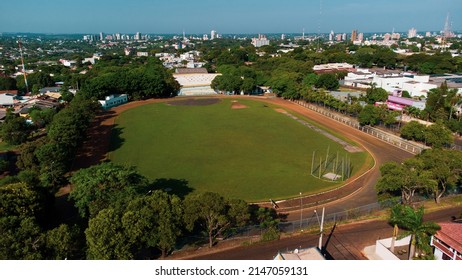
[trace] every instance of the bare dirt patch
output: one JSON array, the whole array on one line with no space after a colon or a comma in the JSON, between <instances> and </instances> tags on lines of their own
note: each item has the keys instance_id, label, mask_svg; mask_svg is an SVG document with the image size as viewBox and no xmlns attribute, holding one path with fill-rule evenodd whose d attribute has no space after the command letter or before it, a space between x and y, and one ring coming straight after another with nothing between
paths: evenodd
<instances>
[{"instance_id":1,"label":"bare dirt patch","mask_svg":"<svg viewBox=\"0 0 462 280\"><path fill-rule=\"evenodd\" d=\"M249 107L245 105L240 103L236 100L233 100L232 103L231 109L244 109Z\"/></svg>"},{"instance_id":2,"label":"bare dirt patch","mask_svg":"<svg viewBox=\"0 0 462 280\"><path fill-rule=\"evenodd\" d=\"M273 110L277 111L275 112L283 113L287 113L287 111L281 108L277 108Z\"/></svg>"},{"instance_id":3,"label":"bare dirt patch","mask_svg":"<svg viewBox=\"0 0 462 280\"><path fill-rule=\"evenodd\" d=\"M216 104L222 101L220 100L222 99L214 98L199 98L195 99L186 99L170 101L166 102L166 104L174 106L206 106Z\"/></svg>"}]
</instances>

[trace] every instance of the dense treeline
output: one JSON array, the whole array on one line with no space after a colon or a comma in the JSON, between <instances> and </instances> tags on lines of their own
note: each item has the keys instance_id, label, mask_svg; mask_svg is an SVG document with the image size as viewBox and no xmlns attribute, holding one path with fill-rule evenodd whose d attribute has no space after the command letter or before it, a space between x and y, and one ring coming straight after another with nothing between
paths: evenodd
<instances>
[{"instance_id":1,"label":"dense treeline","mask_svg":"<svg viewBox=\"0 0 462 280\"><path fill-rule=\"evenodd\" d=\"M138 63L131 64L124 60L118 61L118 58L104 58L100 65L88 73L88 78L82 83L81 93L88 98L104 99L104 97L113 94L127 94L131 100L138 100L150 98L161 98L172 97L176 95L179 88L179 84L167 70L163 66L159 60L155 58L149 58Z\"/></svg>"},{"instance_id":2,"label":"dense treeline","mask_svg":"<svg viewBox=\"0 0 462 280\"><path fill-rule=\"evenodd\" d=\"M243 226L251 222L255 223L264 219L273 221L275 217L275 212L250 207L245 201L237 199L227 199L215 193L195 193L179 196L167 193L162 189L167 189L170 185L168 180L158 180L151 182L139 174L132 167L124 167L108 163L102 164L78 171L71 179L73 190L70 195L79 210L81 217L90 219L85 233L87 246L86 251L88 259L117 259L152 258L160 255L165 256L175 248L179 241L187 239L188 235L204 233L210 247L214 245L218 237L225 237L233 228ZM174 187L171 192L179 192Z\"/></svg>"}]
</instances>

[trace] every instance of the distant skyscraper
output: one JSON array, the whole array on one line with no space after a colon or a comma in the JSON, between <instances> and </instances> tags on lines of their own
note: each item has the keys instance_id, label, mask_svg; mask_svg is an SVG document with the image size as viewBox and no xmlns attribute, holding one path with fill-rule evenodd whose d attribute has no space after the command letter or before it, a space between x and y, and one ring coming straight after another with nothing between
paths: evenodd
<instances>
[{"instance_id":1,"label":"distant skyscraper","mask_svg":"<svg viewBox=\"0 0 462 280\"><path fill-rule=\"evenodd\" d=\"M104 36L103 32L100 32L99 37L100 37L100 41L103 41L104 40Z\"/></svg>"},{"instance_id":2,"label":"distant skyscraper","mask_svg":"<svg viewBox=\"0 0 462 280\"><path fill-rule=\"evenodd\" d=\"M342 35L342 41L346 41L347 37L347 35L348 34L344 33Z\"/></svg>"},{"instance_id":3,"label":"distant skyscraper","mask_svg":"<svg viewBox=\"0 0 462 280\"><path fill-rule=\"evenodd\" d=\"M329 41L333 41L334 39L334 34L335 36L334 31L331 31L329 35Z\"/></svg>"},{"instance_id":4,"label":"distant skyscraper","mask_svg":"<svg viewBox=\"0 0 462 280\"><path fill-rule=\"evenodd\" d=\"M269 43L271 42L267 39L266 35L259 34L258 37L259 38L252 38L252 45L256 46L254 47L259 47L267 45L271 44Z\"/></svg>"},{"instance_id":5,"label":"distant skyscraper","mask_svg":"<svg viewBox=\"0 0 462 280\"><path fill-rule=\"evenodd\" d=\"M134 40L140 40L141 38L140 32L136 32L135 37L134 35Z\"/></svg>"},{"instance_id":6,"label":"distant skyscraper","mask_svg":"<svg viewBox=\"0 0 462 280\"><path fill-rule=\"evenodd\" d=\"M384 41L389 41L391 38L391 34L387 33L382 37L384 37Z\"/></svg>"},{"instance_id":7,"label":"distant skyscraper","mask_svg":"<svg viewBox=\"0 0 462 280\"><path fill-rule=\"evenodd\" d=\"M415 38L417 35L417 30L415 28L411 28L410 30L409 28L408 34L408 38Z\"/></svg>"},{"instance_id":8,"label":"distant skyscraper","mask_svg":"<svg viewBox=\"0 0 462 280\"><path fill-rule=\"evenodd\" d=\"M284 34L281 35L281 40L285 40L286 39L286 35Z\"/></svg>"},{"instance_id":9,"label":"distant skyscraper","mask_svg":"<svg viewBox=\"0 0 462 280\"><path fill-rule=\"evenodd\" d=\"M351 39L352 43L353 42L357 40L357 30L352 30Z\"/></svg>"},{"instance_id":10,"label":"distant skyscraper","mask_svg":"<svg viewBox=\"0 0 462 280\"><path fill-rule=\"evenodd\" d=\"M213 40L217 38L217 31L213 30L211 31L211 35L210 39Z\"/></svg>"},{"instance_id":11,"label":"distant skyscraper","mask_svg":"<svg viewBox=\"0 0 462 280\"><path fill-rule=\"evenodd\" d=\"M357 39L357 41L361 41L360 42L364 41L364 33L359 33Z\"/></svg>"},{"instance_id":12,"label":"distant skyscraper","mask_svg":"<svg viewBox=\"0 0 462 280\"><path fill-rule=\"evenodd\" d=\"M342 34L337 34L336 37L336 41L342 41Z\"/></svg>"}]
</instances>

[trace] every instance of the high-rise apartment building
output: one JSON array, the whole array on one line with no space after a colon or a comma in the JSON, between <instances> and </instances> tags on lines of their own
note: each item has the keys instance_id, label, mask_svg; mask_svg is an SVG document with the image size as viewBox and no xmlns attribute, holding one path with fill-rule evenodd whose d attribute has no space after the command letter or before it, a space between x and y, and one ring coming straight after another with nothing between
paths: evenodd
<instances>
[{"instance_id":1,"label":"high-rise apartment building","mask_svg":"<svg viewBox=\"0 0 462 280\"><path fill-rule=\"evenodd\" d=\"M101 42L102 41L104 40L104 36L103 32L100 32L99 37Z\"/></svg>"},{"instance_id":2,"label":"high-rise apartment building","mask_svg":"<svg viewBox=\"0 0 462 280\"><path fill-rule=\"evenodd\" d=\"M329 35L329 41L333 41L334 39L334 37L335 35L333 30L332 29Z\"/></svg>"},{"instance_id":3,"label":"high-rise apartment building","mask_svg":"<svg viewBox=\"0 0 462 280\"><path fill-rule=\"evenodd\" d=\"M259 38L252 38L252 45L253 45L257 48L263 46L271 44L269 43L271 42L267 39L266 35L259 34L258 37Z\"/></svg>"},{"instance_id":4,"label":"high-rise apartment building","mask_svg":"<svg viewBox=\"0 0 462 280\"><path fill-rule=\"evenodd\" d=\"M364 40L364 33L359 33L357 37L357 41L363 42Z\"/></svg>"},{"instance_id":5,"label":"high-rise apartment building","mask_svg":"<svg viewBox=\"0 0 462 280\"><path fill-rule=\"evenodd\" d=\"M417 30L414 28L412 28L408 30L408 38L415 38L417 35Z\"/></svg>"},{"instance_id":6,"label":"high-rise apartment building","mask_svg":"<svg viewBox=\"0 0 462 280\"><path fill-rule=\"evenodd\" d=\"M213 30L212 29L210 39L213 40L217 38L217 31Z\"/></svg>"},{"instance_id":7,"label":"high-rise apartment building","mask_svg":"<svg viewBox=\"0 0 462 280\"><path fill-rule=\"evenodd\" d=\"M353 42L357 40L357 30L352 30L351 37L351 42Z\"/></svg>"}]
</instances>

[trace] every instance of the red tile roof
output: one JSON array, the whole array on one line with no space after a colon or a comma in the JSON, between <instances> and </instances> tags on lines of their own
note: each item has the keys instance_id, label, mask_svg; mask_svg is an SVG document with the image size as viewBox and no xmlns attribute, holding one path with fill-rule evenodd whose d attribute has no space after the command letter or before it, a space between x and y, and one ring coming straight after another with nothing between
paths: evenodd
<instances>
[{"instance_id":1,"label":"red tile roof","mask_svg":"<svg viewBox=\"0 0 462 280\"><path fill-rule=\"evenodd\" d=\"M462 253L462 223L439 223L440 227L441 225L441 230L438 231L435 235L435 237L444 242L460 253Z\"/></svg>"}]
</instances>

